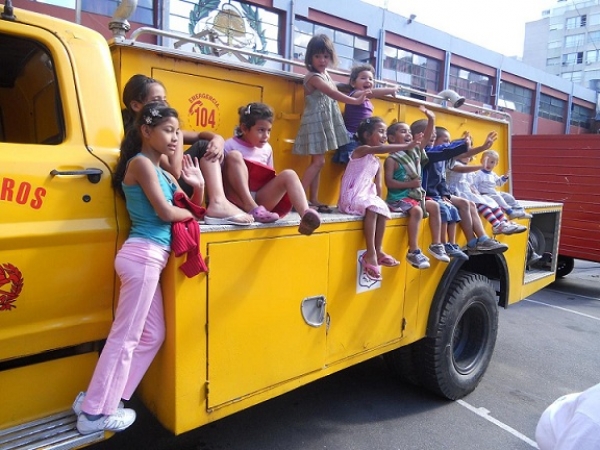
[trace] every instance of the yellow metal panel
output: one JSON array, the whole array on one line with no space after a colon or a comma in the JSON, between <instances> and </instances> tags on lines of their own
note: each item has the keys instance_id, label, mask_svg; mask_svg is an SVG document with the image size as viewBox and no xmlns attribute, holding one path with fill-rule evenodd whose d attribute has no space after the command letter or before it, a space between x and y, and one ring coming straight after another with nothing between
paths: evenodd
<instances>
[{"instance_id":1,"label":"yellow metal panel","mask_svg":"<svg viewBox=\"0 0 600 450\"><path fill-rule=\"evenodd\" d=\"M210 266L221 269L209 272L208 328L209 332L208 352L209 408L233 401L282 382L322 368L325 360L325 324L318 328L307 325L301 314L301 301L308 297L326 295L328 270L329 239L326 233L309 237L299 236L209 245Z\"/></svg>"},{"instance_id":2,"label":"yellow metal panel","mask_svg":"<svg viewBox=\"0 0 600 450\"><path fill-rule=\"evenodd\" d=\"M86 389L98 359L97 353L88 353L81 355L64 358L14 369L0 371L0 385L2 386L0 416L0 428L4 429L25 422L33 420L55 413L69 409L77 392Z\"/></svg>"},{"instance_id":3,"label":"yellow metal panel","mask_svg":"<svg viewBox=\"0 0 600 450\"><path fill-rule=\"evenodd\" d=\"M331 320L327 343L329 363L372 349L401 337L403 310L405 300L404 291L407 269L404 257L407 247L406 226L387 226L384 238L384 249L403 263L395 268L382 268L383 279L381 287L357 294L356 278L357 274L357 252L365 248L364 233L360 230L331 233L330 276L328 298L328 310ZM362 225L362 221L355 224Z\"/></svg>"}]
</instances>

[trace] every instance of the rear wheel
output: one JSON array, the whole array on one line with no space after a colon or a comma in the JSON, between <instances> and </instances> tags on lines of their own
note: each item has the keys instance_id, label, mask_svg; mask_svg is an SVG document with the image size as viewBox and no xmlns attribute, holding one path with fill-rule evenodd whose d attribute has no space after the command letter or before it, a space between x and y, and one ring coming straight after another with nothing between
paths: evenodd
<instances>
[{"instance_id":1,"label":"rear wheel","mask_svg":"<svg viewBox=\"0 0 600 450\"><path fill-rule=\"evenodd\" d=\"M421 385L419 372L415 363L415 358L413 352L418 346L418 343L408 345L387 353L383 355L386 363L393 373L398 377L400 381L407 382L416 386L420 386Z\"/></svg>"},{"instance_id":2,"label":"rear wheel","mask_svg":"<svg viewBox=\"0 0 600 450\"><path fill-rule=\"evenodd\" d=\"M421 384L433 392L453 400L463 397L475 389L486 371L492 356L496 341L498 325L498 310L495 291L487 278L479 274L460 272L451 285L437 325L431 337L427 337L417 343L418 347L412 348L417 361Z\"/></svg>"},{"instance_id":3,"label":"rear wheel","mask_svg":"<svg viewBox=\"0 0 600 450\"><path fill-rule=\"evenodd\" d=\"M556 274L557 278L562 278L566 276L572 272L574 268L574 258L558 254Z\"/></svg>"}]
</instances>

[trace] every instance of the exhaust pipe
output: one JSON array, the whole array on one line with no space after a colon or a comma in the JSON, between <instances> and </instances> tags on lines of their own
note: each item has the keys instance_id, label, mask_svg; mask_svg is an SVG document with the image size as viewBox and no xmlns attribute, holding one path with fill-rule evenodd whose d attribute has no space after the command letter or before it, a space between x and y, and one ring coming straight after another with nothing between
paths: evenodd
<instances>
[{"instance_id":1,"label":"exhaust pipe","mask_svg":"<svg viewBox=\"0 0 600 450\"><path fill-rule=\"evenodd\" d=\"M116 40L121 40L125 38L125 34L131 29L130 25L127 19L133 14L137 6L138 0L122 0L115 12L108 26Z\"/></svg>"},{"instance_id":2,"label":"exhaust pipe","mask_svg":"<svg viewBox=\"0 0 600 450\"><path fill-rule=\"evenodd\" d=\"M459 108L465 103L466 99L453 90L448 89L440 92L438 95L441 99L436 99L436 103L441 103L444 101L448 101L455 108Z\"/></svg>"}]
</instances>

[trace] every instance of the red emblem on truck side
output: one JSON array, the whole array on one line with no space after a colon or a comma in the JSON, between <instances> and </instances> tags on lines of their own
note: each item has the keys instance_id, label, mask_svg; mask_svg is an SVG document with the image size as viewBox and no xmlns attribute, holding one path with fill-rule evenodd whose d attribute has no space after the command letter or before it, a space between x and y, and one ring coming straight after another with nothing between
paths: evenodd
<instances>
[{"instance_id":1,"label":"red emblem on truck side","mask_svg":"<svg viewBox=\"0 0 600 450\"><path fill-rule=\"evenodd\" d=\"M18 268L8 263L4 264L0 264L0 311L8 310L9 311L17 306L14 303L22 290L23 284L23 280L22 275Z\"/></svg>"}]
</instances>

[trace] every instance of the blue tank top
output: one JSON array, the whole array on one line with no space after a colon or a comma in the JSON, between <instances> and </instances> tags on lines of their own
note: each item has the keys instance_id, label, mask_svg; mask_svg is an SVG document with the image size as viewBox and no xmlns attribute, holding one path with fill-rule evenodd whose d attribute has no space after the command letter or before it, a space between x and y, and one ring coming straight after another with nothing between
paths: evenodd
<instances>
[{"instance_id":1,"label":"blue tank top","mask_svg":"<svg viewBox=\"0 0 600 450\"><path fill-rule=\"evenodd\" d=\"M170 248L171 238L171 223L164 221L158 216L143 190L139 185L126 185L122 182L122 186L126 201L126 205L131 221L131 227L129 237L137 237L151 240L167 248ZM167 174L160 168L156 167L157 176L162 190L168 202L173 204L173 196L177 186ZM134 157L146 157L140 153Z\"/></svg>"}]
</instances>

